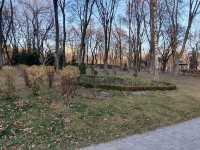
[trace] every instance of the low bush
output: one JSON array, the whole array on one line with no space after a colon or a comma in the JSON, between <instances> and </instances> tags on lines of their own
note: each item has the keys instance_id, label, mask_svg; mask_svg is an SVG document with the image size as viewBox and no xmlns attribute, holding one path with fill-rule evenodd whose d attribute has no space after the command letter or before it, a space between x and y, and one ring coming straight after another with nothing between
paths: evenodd
<instances>
[{"instance_id":1,"label":"low bush","mask_svg":"<svg viewBox=\"0 0 200 150\"><path fill-rule=\"evenodd\" d=\"M69 66L65 67L61 72L60 70L61 79L62 95L63 95L65 99L65 103L67 107L70 103L71 98L74 96L77 89L78 81L79 76L80 78L80 72L78 68L76 67Z\"/></svg>"},{"instance_id":2,"label":"low bush","mask_svg":"<svg viewBox=\"0 0 200 150\"><path fill-rule=\"evenodd\" d=\"M55 63L55 55L54 57L55 54L51 52L48 52L46 56L46 58L45 65L49 66L53 66Z\"/></svg>"},{"instance_id":3,"label":"low bush","mask_svg":"<svg viewBox=\"0 0 200 150\"><path fill-rule=\"evenodd\" d=\"M18 52L20 53L16 54L13 61L15 65L19 64L30 65L28 66L34 65L38 65L42 64L40 62L40 55L35 52L31 52L21 51L23 52Z\"/></svg>"},{"instance_id":4,"label":"low bush","mask_svg":"<svg viewBox=\"0 0 200 150\"><path fill-rule=\"evenodd\" d=\"M23 78L26 86L30 88L31 86L31 84L30 79L29 79L27 70L28 66L24 65L20 65L19 67L21 71L22 75Z\"/></svg>"},{"instance_id":5,"label":"low bush","mask_svg":"<svg viewBox=\"0 0 200 150\"><path fill-rule=\"evenodd\" d=\"M125 63L123 67L123 71L128 71L128 65Z\"/></svg>"},{"instance_id":6,"label":"low bush","mask_svg":"<svg viewBox=\"0 0 200 150\"><path fill-rule=\"evenodd\" d=\"M3 68L3 72L5 79L5 83L4 81L5 86L4 93L5 93L7 97L11 97L15 96L16 92L15 82L16 80L16 72L14 68L12 67L7 67L9 66Z\"/></svg>"},{"instance_id":7,"label":"low bush","mask_svg":"<svg viewBox=\"0 0 200 150\"><path fill-rule=\"evenodd\" d=\"M145 81L143 81L140 79L125 78L108 76L104 77L100 76L98 76L94 78L94 76L81 76L80 83L80 85L85 87L88 88L99 88L107 90L111 90L126 91L146 91L165 90L176 90L176 85L170 83L164 82Z\"/></svg>"},{"instance_id":8,"label":"low bush","mask_svg":"<svg viewBox=\"0 0 200 150\"><path fill-rule=\"evenodd\" d=\"M55 68L52 66L47 66L46 69L46 71L48 83L49 88L52 88L53 86L53 84L55 76Z\"/></svg>"},{"instance_id":9,"label":"low bush","mask_svg":"<svg viewBox=\"0 0 200 150\"><path fill-rule=\"evenodd\" d=\"M87 66L84 64L80 64L79 67L80 74L86 74Z\"/></svg>"},{"instance_id":10,"label":"low bush","mask_svg":"<svg viewBox=\"0 0 200 150\"><path fill-rule=\"evenodd\" d=\"M39 94L41 83L43 83L43 78L45 74L44 67L38 66L33 66L28 68L27 67L27 71L26 69L28 76L28 78L31 84L31 87L33 95L38 96L36 95L40 95Z\"/></svg>"}]
</instances>

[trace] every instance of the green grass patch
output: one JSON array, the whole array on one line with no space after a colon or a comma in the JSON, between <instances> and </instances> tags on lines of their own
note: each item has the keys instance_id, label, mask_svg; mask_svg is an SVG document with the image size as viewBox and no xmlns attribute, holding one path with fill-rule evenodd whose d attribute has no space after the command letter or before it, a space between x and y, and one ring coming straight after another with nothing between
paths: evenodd
<instances>
[{"instance_id":1,"label":"green grass patch","mask_svg":"<svg viewBox=\"0 0 200 150\"><path fill-rule=\"evenodd\" d=\"M143 96L128 92L123 97L121 92L114 92L113 97L108 100L104 101L96 99L93 100L84 98L80 96L76 97L67 112L62 108L63 100L55 91L49 90L51 91L43 91L42 96L36 97L21 97L11 101L4 99L4 97L0 97L0 118L2 126L5 129L0 131L0 148L6 147L10 149L15 147L19 149L67 149L71 150L92 144L104 142L134 134L141 133L155 129L155 128L173 124L182 121L190 119L195 117L200 116L200 102L196 98L179 91L164 92L146 92ZM17 107L16 103L19 99L23 100L27 103L26 108L20 109ZM55 108L51 107L52 102L61 103L60 108ZM69 120L67 124L65 123L65 119Z\"/></svg>"},{"instance_id":2,"label":"green grass patch","mask_svg":"<svg viewBox=\"0 0 200 150\"><path fill-rule=\"evenodd\" d=\"M59 88L53 89L49 89L46 87L41 88L40 96L32 96L30 89L23 88L23 91L17 91L19 96L7 98L3 92L0 93L0 149L6 148L9 149L20 149L24 150L31 149L58 149L73 150L93 144L105 142L135 134L142 133L153 130L157 128L174 124L200 116L200 104L199 85L193 83L198 83L198 79L188 80L179 79L179 81L177 79L172 82L178 85L178 89L173 91L156 91L136 92L112 90L91 89L79 88L77 96L73 99L69 109L65 110L63 97L58 92ZM151 85L151 81L138 78L138 80L133 82L137 85ZM127 77L120 77L121 82L128 81ZM94 91L99 94L95 97ZM101 98L107 95L106 99ZM119 84L116 80L116 85ZM112 77L108 78L110 81Z\"/></svg>"}]
</instances>

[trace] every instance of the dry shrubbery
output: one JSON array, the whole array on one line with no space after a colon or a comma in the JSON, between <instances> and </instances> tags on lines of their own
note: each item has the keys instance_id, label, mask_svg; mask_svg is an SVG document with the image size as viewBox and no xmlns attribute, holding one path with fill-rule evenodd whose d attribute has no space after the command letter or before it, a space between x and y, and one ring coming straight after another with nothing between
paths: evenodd
<instances>
[{"instance_id":1,"label":"dry shrubbery","mask_svg":"<svg viewBox=\"0 0 200 150\"><path fill-rule=\"evenodd\" d=\"M31 83L29 83L31 87L33 94L34 95L38 95L40 90L40 86L43 81L43 76L44 78L45 72L44 67L38 66L33 66L28 68L27 67L26 72L28 77L28 81Z\"/></svg>"},{"instance_id":2,"label":"dry shrubbery","mask_svg":"<svg viewBox=\"0 0 200 150\"><path fill-rule=\"evenodd\" d=\"M46 66L48 67L42 66L33 66L29 67L25 65L20 65L21 74L23 77L26 86L32 89L33 96L34 95L38 96L43 82L46 77L47 79L47 80L49 88L52 88L56 72L53 66ZM60 82L62 93L65 99L65 105L69 105L71 98L75 95L77 88L80 75L80 71L77 67L67 66L56 75L60 75ZM2 72L5 79L5 90L7 94L12 94L16 92L15 88L16 72L14 68L10 67L4 67L3 71Z\"/></svg>"},{"instance_id":3,"label":"dry shrubbery","mask_svg":"<svg viewBox=\"0 0 200 150\"><path fill-rule=\"evenodd\" d=\"M80 76L80 72L78 68L77 67L67 66L69 67L65 67L61 72L60 70L61 80L62 94L64 95L65 99L65 104L68 106L70 103L71 98L75 95L76 89L77 91L78 80Z\"/></svg>"},{"instance_id":4,"label":"dry shrubbery","mask_svg":"<svg viewBox=\"0 0 200 150\"><path fill-rule=\"evenodd\" d=\"M28 66L24 65L20 65L19 67L22 73L22 76L24 80L26 86L30 88L31 86L31 85L28 75L27 70Z\"/></svg>"},{"instance_id":5,"label":"dry shrubbery","mask_svg":"<svg viewBox=\"0 0 200 150\"><path fill-rule=\"evenodd\" d=\"M2 71L3 75L5 78L5 83L4 81L5 86L5 90L4 88L5 92L4 90L5 93L7 97L11 97L15 95L16 89L15 85L16 79L16 72L14 68L12 67L7 66L5 67L4 67Z\"/></svg>"},{"instance_id":6,"label":"dry shrubbery","mask_svg":"<svg viewBox=\"0 0 200 150\"><path fill-rule=\"evenodd\" d=\"M49 88L52 88L53 87L54 77L55 79L55 74L56 72L54 67L52 66L47 66L46 69L46 71L48 83Z\"/></svg>"}]
</instances>

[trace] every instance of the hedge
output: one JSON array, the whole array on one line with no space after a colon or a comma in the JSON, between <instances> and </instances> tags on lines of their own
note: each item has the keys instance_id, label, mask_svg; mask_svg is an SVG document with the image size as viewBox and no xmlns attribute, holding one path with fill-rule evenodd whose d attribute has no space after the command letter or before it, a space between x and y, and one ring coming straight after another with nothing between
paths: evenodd
<instances>
[{"instance_id":1,"label":"hedge","mask_svg":"<svg viewBox=\"0 0 200 150\"><path fill-rule=\"evenodd\" d=\"M80 81L80 86L82 86L86 88L98 88L108 90L126 91L162 91L171 90L175 90L177 89L176 85L166 82L158 82L157 80L158 86L154 85L145 85L147 86L141 85L136 86L134 85L135 86L119 85L115 85L109 84L111 85L105 84L97 84L95 85L91 83L89 83L85 81L81 82ZM90 76L89 76L87 77L92 77ZM99 77L100 76L96 77L99 78Z\"/></svg>"}]
</instances>

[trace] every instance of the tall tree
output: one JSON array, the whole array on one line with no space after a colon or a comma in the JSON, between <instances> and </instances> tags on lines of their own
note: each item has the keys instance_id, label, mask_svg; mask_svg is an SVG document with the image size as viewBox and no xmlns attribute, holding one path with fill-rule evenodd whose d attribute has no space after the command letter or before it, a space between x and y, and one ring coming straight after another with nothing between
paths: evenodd
<instances>
[{"instance_id":1,"label":"tall tree","mask_svg":"<svg viewBox=\"0 0 200 150\"><path fill-rule=\"evenodd\" d=\"M55 41L56 45L55 47L56 51L55 56L55 65L56 69L58 69L62 67L61 65L60 67L60 57L59 42L59 26L58 11L58 0L53 0L54 10L55 27L56 32Z\"/></svg>"},{"instance_id":2,"label":"tall tree","mask_svg":"<svg viewBox=\"0 0 200 150\"><path fill-rule=\"evenodd\" d=\"M123 48L124 50L123 44L126 34L122 27L122 18L120 17L118 22L116 24L115 22L115 27L113 31L113 34L115 42L115 50L116 48L115 54L116 56L115 57L117 60L115 60L116 63L118 59L119 59L119 63L121 68L123 67L123 52L124 54Z\"/></svg>"},{"instance_id":3,"label":"tall tree","mask_svg":"<svg viewBox=\"0 0 200 150\"><path fill-rule=\"evenodd\" d=\"M61 62L65 64L66 62L66 56L65 58L66 52L65 53L66 43L66 33L67 35L66 30L66 12L65 14L66 10L65 12L66 6L66 0L60 0L59 3L60 8L62 13L63 29L63 36L62 51L62 58L63 62Z\"/></svg>"},{"instance_id":4,"label":"tall tree","mask_svg":"<svg viewBox=\"0 0 200 150\"><path fill-rule=\"evenodd\" d=\"M189 0L189 11L188 15L189 14L188 18L188 22L186 30L184 37L184 38L180 54L179 53L179 57L183 57L182 56L185 50L186 44L188 40L190 31L193 23L193 21L198 14L199 12L200 5L200 1L198 0Z\"/></svg>"},{"instance_id":5,"label":"tall tree","mask_svg":"<svg viewBox=\"0 0 200 150\"><path fill-rule=\"evenodd\" d=\"M26 41L27 45L26 49L28 49L28 52L33 52L37 54L37 56L41 58L41 63L43 63L44 59L44 52L45 40L46 42L50 35L50 32L54 26L53 11L48 3L45 3L41 5L41 1L33 1L35 2L29 1L30 2L25 1L22 3L24 6L24 11L21 17L25 17L25 21L24 22L21 18L20 22L23 21L20 25L22 28L26 28L24 34Z\"/></svg>"},{"instance_id":6,"label":"tall tree","mask_svg":"<svg viewBox=\"0 0 200 150\"><path fill-rule=\"evenodd\" d=\"M110 49L111 37L113 22L115 16L117 5L118 0L96 0L96 3L99 14L99 19L103 28L104 32L104 45L105 49L104 58L104 65L107 65L108 63L108 56Z\"/></svg>"},{"instance_id":7,"label":"tall tree","mask_svg":"<svg viewBox=\"0 0 200 150\"><path fill-rule=\"evenodd\" d=\"M78 59L79 64L84 64L85 60L86 46L86 37L88 26L90 22L93 11L93 7L95 3L95 0L85 0L79 1L81 0L76 0L75 3L74 12L75 10L75 12L78 16L80 23L81 36L80 43L80 49Z\"/></svg>"},{"instance_id":8,"label":"tall tree","mask_svg":"<svg viewBox=\"0 0 200 150\"><path fill-rule=\"evenodd\" d=\"M153 68L154 78L156 80L158 80L159 77L158 74L159 76L158 71L159 68L158 63L158 59L157 52L158 54L157 48L158 44L157 46L157 0L150 0L150 8L151 24L151 45L153 57L153 63L154 61L152 68Z\"/></svg>"},{"instance_id":9,"label":"tall tree","mask_svg":"<svg viewBox=\"0 0 200 150\"><path fill-rule=\"evenodd\" d=\"M2 68L3 64L3 43L4 39L3 30L3 7L4 9L5 0L3 0L1 1L0 10L0 70Z\"/></svg>"},{"instance_id":10,"label":"tall tree","mask_svg":"<svg viewBox=\"0 0 200 150\"><path fill-rule=\"evenodd\" d=\"M167 13L169 20L170 23L168 29L169 27L168 31L170 34L170 47L172 51L172 55L173 71L175 73L177 69L176 65L177 67L177 55L178 39L179 29L180 27L178 17L179 19L180 5L180 1L178 0L169 0L171 1L165 0L166 7L167 9Z\"/></svg>"}]
</instances>

